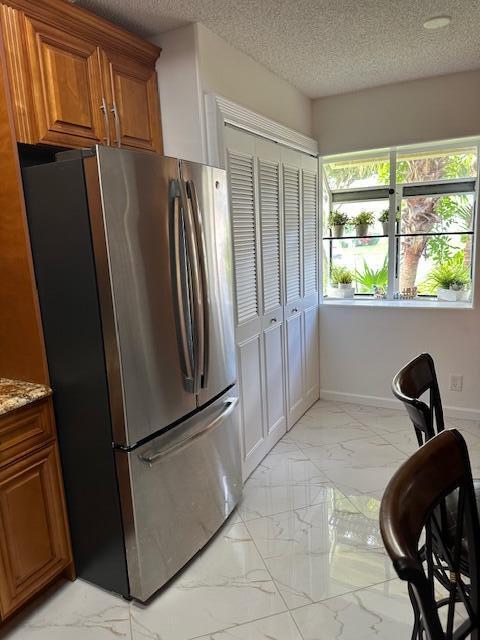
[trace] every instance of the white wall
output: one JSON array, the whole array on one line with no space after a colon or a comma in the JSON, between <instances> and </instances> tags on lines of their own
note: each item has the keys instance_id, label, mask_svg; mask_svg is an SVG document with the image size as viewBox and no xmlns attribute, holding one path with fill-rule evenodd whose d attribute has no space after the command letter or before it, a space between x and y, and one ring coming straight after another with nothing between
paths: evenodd
<instances>
[{"instance_id":1,"label":"white wall","mask_svg":"<svg viewBox=\"0 0 480 640\"><path fill-rule=\"evenodd\" d=\"M198 66L198 53L196 25L192 24L163 34L152 40L163 48L157 66L158 80L162 114L162 122L164 149L166 155L202 162L206 161L205 148L205 131L201 82Z\"/></svg>"},{"instance_id":2,"label":"white wall","mask_svg":"<svg viewBox=\"0 0 480 640\"><path fill-rule=\"evenodd\" d=\"M423 351L429 351L436 361L443 401L451 413L480 416L480 273L477 265L476 308L472 310L437 309L321 306L321 388L324 397L365 401L370 396L379 397L387 402L392 400L390 385L394 373L412 357ZM326 154L480 134L480 70L382 87L316 100L314 106L314 129L320 144L321 153ZM464 375L464 390L460 393L447 391L451 373Z\"/></svg>"},{"instance_id":3,"label":"white wall","mask_svg":"<svg viewBox=\"0 0 480 640\"><path fill-rule=\"evenodd\" d=\"M204 93L215 93L306 135L312 136L312 107L311 100L292 85L270 71L247 55L239 51L201 24L197 24L200 74Z\"/></svg>"},{"instance_id":4,"label":"white wall","mask_svg":"<svg viewBox=\"0 0 480 640\"><path fill-rule=\"evenodd\" d=\"M200 24L191 24L155 37L151 40L163 48L157 65L165 154L200 162L207 162L205 111L204 95L210 93L215 93L306 135L312 135L312 101L290 84L235 48Z\"/></svg>"},{"instance_id":5,"label":"white wall","mask_svg":"<svg viewBox=\"0 0 480 640\"><path fill-rule=\"evenodd\" d=\"M480 71L472 71L376 87L371 89L314 100L313 105L313 133L319 144L322 155L461 137L480 134Z\"/></svg>"}]
</instances>

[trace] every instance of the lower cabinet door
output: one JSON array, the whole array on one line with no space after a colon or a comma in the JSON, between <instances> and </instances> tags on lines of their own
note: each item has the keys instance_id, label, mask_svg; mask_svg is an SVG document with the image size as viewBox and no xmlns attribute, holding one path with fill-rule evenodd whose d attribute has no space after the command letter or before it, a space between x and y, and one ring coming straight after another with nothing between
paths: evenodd
<instances>
[{"instance_id":1,"label":"lower cabinet door","mask_svg":"<svg viewBox=\"0 0 480 640\"><path fill-rule=\"evenodd\" d=\"M304 337L305 343L304 347L305 357L305 387L304 391L305 399L305 411L319 398L319 335L318 304L306 308L303 313L304 325Z\"/></svg>"},{"instance_id":2,"label":"lower cabinet door","mask_svg":"<svg viewBox=\"0 0 480 640\"><path fill-rule=\"evenodd\" d=\"M266 419L267 434L270 439L269 446L271 447L286 431L286 413L284 389L284 375L285 369L283 323L276 320L263 332L264 348L265 376L265 389Z\"/></svg>"},{"instance_id":3,"label":"lower cabinet door","mask_svg":"<svg viewBox=\"0 0 480 640\"><path fill-rule=\"evenodd\" d=\"M263 450L266 433L265 416L263 398L262 354L261 335L258 334L237 343L239 383L241 398L241 427L243 458L243 474L244 478L248 477L264 456Z\"/></svg>"},{"instance_id":4,"label":"lower cabinet door","mask_svg":"<svg viewBox=\"0 0 480 640\"><path fill-rule=\"evenodd\" d=\"M286 321L286 344L287 366L287 406L288 410L287 419L287 428L289 429L295 424L305 411L304 380L304 327L302 319L302 312L294 309L291 316Z\"/></svg>"},{"instance_id":5,"label":"lower cabinet door","mask_svg":"<svg viewBox=\"0 0 480 640\"><path fill-rule=\"evenodd\" d=\"M19 461L0 470L0 607L1 617L5 618L37 592L55 576L68 566L70 562L68 535L64 513L62 489L60 482L59 461L56 445L53 444Z\"/></svg>"}]
</instances>

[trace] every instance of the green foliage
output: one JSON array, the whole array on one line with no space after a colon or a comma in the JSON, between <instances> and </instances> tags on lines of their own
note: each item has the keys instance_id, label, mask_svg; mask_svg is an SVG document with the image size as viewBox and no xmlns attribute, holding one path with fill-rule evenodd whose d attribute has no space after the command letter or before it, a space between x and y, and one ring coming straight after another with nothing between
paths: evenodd
<instances>
[{"instance_id":1,"label":"green foliage","mask_svg":"<svg viewBox=\"0 0 480 640\"><path fill-rule=\"evenodd\" d=\"M438 288L451 289L463 289L470 281L470 273L469 268L465 266L463 252L459 251L454 256L435 267L429 274L426 281L427 285L434 289Z\"/></svg>"},{"instance_id":2,"label":"green foliage","mask_svg":"<svg viewBox=\"0 0 480 640\"><path fill-rule=\"evenodd\" d=\"M386 256L383 265L377 270L370 268L366 261L363 259L363 271L360 272L356 269L354 279L363 290L362 292L372 293L374 288L377 287L385 289L388 284L388 260Z\"/></svg>"},{"instance_id":3,"label":"green foliage","mask_svg":"<svg viewBox=\"0 0 480 640\"><path fill-rule=\"evenodd\" d=\"M339 225L344 225L348 224L349 220L348 215L342 212L337 210L338 211L331 211L329 217L328 223L330 228L331 227Z\"/></svg>"},{"instance_id":4,"label":"green foliage","mask_svg":"<svg viewBox=\"0 0 480 640\"><path fill-rule=\"evenodd\" d=\"M351 284L353 280L353 275L351 271L347 268L342 266L338 266L332 265L331 272L331 284Z\"/></svg>"},{"instance_id":5,"label":"green foliage","mask_svg":"<svg viewBox=\"0 0 480 640\"><path fill-rule=\"evenodd\" d=\"M389 219L389 209L385 209L377 220L382 223L387 223ZM397 210L395 218L398 223L400 220L400 211Z\"/></svg>"},{"instance_id":6,"label":"green foliage","mask_svg":"<svg viewBox=\"0 0 480 640\"><path fill-rule=\"evenodd\" d=\"M448 179L462 178L465 177L474 176L476 172L476 155L473 153L462 153L464 154L453 155L449 156L448 160L445 165L444 173L444 177Z\"/></svg>"},{"instance_id":7,"label":"green foliage","mask_svg":"<svg viewBox=\"0 0 480 640\"><path fill-rule=\"evenodd\" d=\"M364 225L369 225L374 223L375 219L374 214L368 211L362 211L356 216L351 220L351 224L355 226Z\"/></svg>"},{"instance_id":8,"label":"green foliage","mask_svg":"<svg viewBox=\"0 0 480 640\"><path fill-rule=\"evenodd\" d=\"M454 223L458 229L459 225L468 231L471 227L472 221L472 207L471 202L465 194L451 195L439 198L435 204L435 213L439 216L441 224L441 230L447 231ZM446 236L435 236L430 238L426 246L425 256L432 259L435 264L439 265L453 257L453 253L456 248L451 246L451 239Z\"/></svg>"},{"instance_id":9,"label":"green foliage","mask_svg":"<svg viewBox=\"0 0 480 640\"><path fill-rule=\"evenodd\" d=\"M373 160L367 161L355 162L351 164L346 164L339 162L328 163L324 165L324 170L327 177L328 183L331 189L342 189L349 188L354 183L361 181L370 180L370 184L388 184L390 176L390 165L389 161L384 161Z\"/></svg>"}]
</instances>

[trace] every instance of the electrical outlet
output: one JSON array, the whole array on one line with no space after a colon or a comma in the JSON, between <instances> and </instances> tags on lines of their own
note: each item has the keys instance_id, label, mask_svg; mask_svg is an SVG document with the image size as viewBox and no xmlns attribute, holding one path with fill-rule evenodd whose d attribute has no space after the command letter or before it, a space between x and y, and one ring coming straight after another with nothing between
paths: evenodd
<instances>
[{"instance_id":1,"label":"electrical outlet","mask_svg":"<svg viewBox=\"0 0 480 640\"><path fill-rule=\"evenodd\" d=\"M450 379L449 390L452 391L461 392L463 388L463 375L450 375Z\"/></svg>"}]
</instances>

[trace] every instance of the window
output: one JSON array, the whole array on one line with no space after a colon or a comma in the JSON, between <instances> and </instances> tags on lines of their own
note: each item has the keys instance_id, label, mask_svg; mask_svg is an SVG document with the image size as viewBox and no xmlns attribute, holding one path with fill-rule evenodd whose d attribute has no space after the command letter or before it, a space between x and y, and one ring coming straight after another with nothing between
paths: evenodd
<instances>
[{"instance_id":1,"label":"window","mask_svg":"<svg viewBox=\"0 0 480 640\"><path fill-rule=\"evenodd\" d=\"M325 158L323 164L324 297L329 298L362 298L440 301L463 303L471 301L478 167L478 141L438 143L422 147L406 147Z\"/></svg>"}]
</instances>

